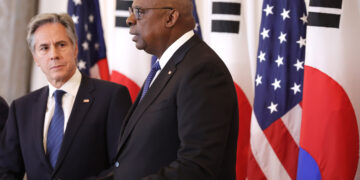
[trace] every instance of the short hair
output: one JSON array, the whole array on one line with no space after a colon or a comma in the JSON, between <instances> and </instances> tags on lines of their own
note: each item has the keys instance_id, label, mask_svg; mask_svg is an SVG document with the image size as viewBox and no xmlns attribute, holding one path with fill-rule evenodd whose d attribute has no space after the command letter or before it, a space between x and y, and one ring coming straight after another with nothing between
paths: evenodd
<instances>
[{"instance_id":1,"label":"short hair","mask_svg":"<svg viewBox=\"0 0 360 180\"><path fill-rule=\"evenodd\" d=\"M48 23L58 23L62 24L65 28L68 36L74 46L77 42L78 38L76 34L75 25L72 19L68 14L64 13L59 14L53 13L42 13L44 14L39 14L33 17L30 21L28 25L27 34L27 41L29 48L33 54L35 49L35 45L34 34L37 29L43 25L47 24Z\"/></svg>"}]
</instances>

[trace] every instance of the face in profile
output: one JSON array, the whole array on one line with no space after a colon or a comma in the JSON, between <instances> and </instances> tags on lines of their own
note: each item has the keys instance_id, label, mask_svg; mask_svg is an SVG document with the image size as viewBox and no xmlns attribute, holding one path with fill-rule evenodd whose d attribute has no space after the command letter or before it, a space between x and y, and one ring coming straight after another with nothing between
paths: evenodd
<instances>
[{"instance_id":1,"label":"face in profile","mask_svg":"<svg viewBox=\"0 0 360 180\"><path fill-rule=\"evenodd\" d=\"M46 76L49 82L56 87L60 86L70 79L75 72L76 68L76 59L78 50L76 45L73 45L70 39L67 35L65 27L59 23L48 23L41 26L35 31L34 36L34 40L35 42L33 56L36 65L40 67L43 72Z\"/></svg>"},{"instance_id":2,"label":"face in profile","mask_svg":"<svg viewBox=\"0 0 360 180\"><path fill-rule=\"evenodd\" d=\"M154 0L134 0L132 6L132 11L130 10L130 15L127 20L127 23L130 27L130 35L134 35L132 40L136 43L136 47L141 50L144 50L153 55L156 51L156 47L159 47L159 40L162 36L163 28L163 20L164 15L168 9L163 9L164 6L162 1Z\"/></svg>"}]
</instances>

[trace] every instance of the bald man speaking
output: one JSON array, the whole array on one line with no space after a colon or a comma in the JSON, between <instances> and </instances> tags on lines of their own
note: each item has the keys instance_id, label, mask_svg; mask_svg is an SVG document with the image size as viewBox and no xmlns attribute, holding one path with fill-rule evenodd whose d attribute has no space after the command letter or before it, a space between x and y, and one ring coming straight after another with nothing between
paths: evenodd
<instances>
[{"instance_id":1,"label":"bald man speaking","mask_svg":"<svg viewBox=\"0 0 360 180\"><path fill-rule=\"evenodd\" d=\"M130 15L127 22L137 48L158 57L158 60L154 63L138 97L124 121L121 138L119 143L117 156L113 171L114 179L137 180L141 179L152 180L162 179L191 180L209 180L213 179L226 180L235 179L235 169L238 116L236 96L232 78L228 70L218 55L199 38L194 33L195 22L192 13L193 7L192 0L134 0L132 5L129 9Z\"/></svg>"}]
</instances>

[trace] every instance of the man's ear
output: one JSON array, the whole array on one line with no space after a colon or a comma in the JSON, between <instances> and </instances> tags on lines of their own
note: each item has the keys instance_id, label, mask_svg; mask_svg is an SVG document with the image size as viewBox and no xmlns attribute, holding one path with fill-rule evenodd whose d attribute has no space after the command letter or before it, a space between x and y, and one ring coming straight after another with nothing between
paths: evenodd
<instances>
[{"instance_id":1,"label":"man's ear","mask_svg":"<svg viewBox=\"0 0 360 180\"><path fill-rule=\"evenodd\" d=\"M75 50L75 55L74 53L75 59L77 59L78 51L78 46L77 41L75 45L74 44L75 48L74 46Z\"/></svg>"},{"instance_id":2,"label":"man's ear","mask_svg":"<svg viewBox=\"0 0 360 180\"><path fill-rule=\"evenodd\" d=\"M36 65L36 66L40 67L40 66L37 59L35 54L34 53L36 52L33 52L32 55L34 61Z\"/></svg>"},{"instance_id":3,"label":"man's ear","mask_svg":"<svg viewBox=\"0 0 360 180\"><path fill-rule=\"evenodd\" d=\"M33 58L34 62L36 65L36 66L40 67L40 65L38 61L35 53L36 53L34 49L34 52L31 52L31 54Z\"/></svg>"},{"instance_id":4,"label":"man's ear","mask_svg":"<svg viewBox=\"0 0 360 180\"><path fill-rule=\"evenodd\" d=\"M178 21L179 15L179 11L178 11L175 9L171 10L170 10L166 20L166 27L173 27L176 23Z\"/></svg>"}]
</instances>

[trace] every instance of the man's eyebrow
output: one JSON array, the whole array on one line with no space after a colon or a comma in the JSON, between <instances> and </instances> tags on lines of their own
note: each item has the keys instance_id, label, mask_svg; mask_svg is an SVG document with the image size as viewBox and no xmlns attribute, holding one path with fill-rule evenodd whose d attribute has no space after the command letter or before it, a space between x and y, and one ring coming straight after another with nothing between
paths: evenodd
<instances>
[{"instance_id":1,"label":"man's eyebrow","mask_svg":"<svg viewBox=\"0 0 360 180\"><path fill-rule=\"evenodd\" d=\"M65 40L61 40L54 43L56 44L65 43L65 44L69 43ZM38 45L39 46L49 46L50 43L45 42Z\"/></svg>"},{"instance_id":2,"label":"man's eyebrow","mask_svg":"<svg viewBox=\"0 0 360 180\"><path fill-rule=\"evenodd\" d=\"M48 43L43 43L39 44L39 46L48 46L50 44Z\"/></svg>"},{"instance_id":3,"label":"man's eyebrow","mask_svg":"<svg viewBox=\"0 0 360 180\"><path fill-rule=\"evenodd\" d=\"M135 7L131 7L135 9L136 8L137 9L141 9L143 8L139 6L133 6Z\"/></svg>"},{"instance_id":4,"label":"man's eyebrow","mask_svg":"<svg viewBox=\"0 0 360 180\"><path fill-rule=\"evenodd\" d=\"M68 42L64 40L60 40L60 41L55 42L55 44L63 43L67 43Z\"/></svg>"}]
</instances>

